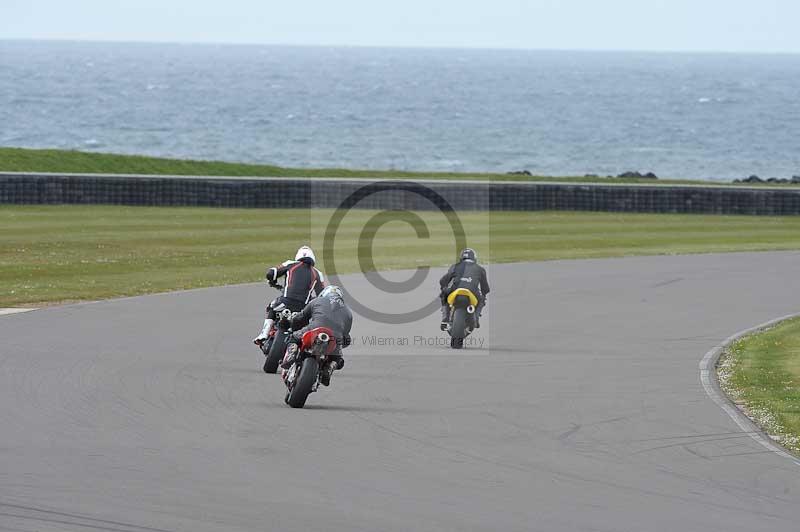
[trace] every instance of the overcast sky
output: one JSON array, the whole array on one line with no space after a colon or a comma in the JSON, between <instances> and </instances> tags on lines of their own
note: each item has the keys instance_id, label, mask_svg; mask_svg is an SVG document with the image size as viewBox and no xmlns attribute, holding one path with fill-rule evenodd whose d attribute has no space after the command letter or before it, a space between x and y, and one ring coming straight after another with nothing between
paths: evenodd
<instances>
[{"instance_id":1,"label":"overcast sky","mask_svg":"<svg viewBox=\"0 0 800 532\"><path fill-rule=\"evenodd\" d=\"M0 38L27 38L144 41L401 46L566 49L749 51L800 52L800 0L276 0L0 0Z\"/></svg>"}]
</instances>

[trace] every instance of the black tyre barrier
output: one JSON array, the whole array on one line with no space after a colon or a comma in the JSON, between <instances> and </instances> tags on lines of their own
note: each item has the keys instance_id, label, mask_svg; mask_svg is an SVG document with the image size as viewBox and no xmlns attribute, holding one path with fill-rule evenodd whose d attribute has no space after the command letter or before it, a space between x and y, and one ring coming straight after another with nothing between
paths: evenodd
<instances>
[{"instance_id":1,"label":"black tyre barrier","mask_svg":"<svg viewBox=\"0 0 800 532\"><path fill-rule=\"evenodd\" d=\"M262 179L141 176L24 174L0 173L0 204L96 204L152 206L194 206L260 208L336 208L344 197L363 186L370 180L266 178ZM551 210L626 212L772 215L800 215L800 189L758 188L714 186L573 184L539 183L471 183L424 180L427 187L446 196L455 210L528 211ZM388 193L365 198L356 208L379 209L431 210L437 208L424 198L406 194Z\"/></svg>"}]
</instances>

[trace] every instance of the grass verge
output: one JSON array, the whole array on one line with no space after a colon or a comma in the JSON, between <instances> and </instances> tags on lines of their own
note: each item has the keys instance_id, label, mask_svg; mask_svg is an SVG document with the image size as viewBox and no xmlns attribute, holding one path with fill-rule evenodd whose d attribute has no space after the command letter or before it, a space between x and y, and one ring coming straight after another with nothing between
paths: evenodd
<instances>
[{"instance_id":1,"label":"grass verge","mask_svg":"<svg viewBox=\"0 0 800 532\"><path fill-rule=\"evenodd\" d=\"M191 175L257 177L350 177L484 180L524 181L630 183L667 184L690 184L723 185L727 183L705 181L632 179L589 177L564 177L511 175L503 173L459 173L358 170L330 168L317 169L295 168L286 168L272 165L176 159L51 149L0 148L0 171L20 172L91 173L165 175Z\"/></svg>"},{"instance_id":2,"label":"grass verge","mask_svg":"<svg viewBox=\"0 0 800 532\"><path fill-rule=\"evenodd\" d=\"M282 210L96 206L0 206L0 307L99 299L180 289L260 281L267 266L287 258L302 242L315 246L319 262L323 265L322 235L334 210ZM759 217L562 212L459 212L470 246L477 248L483 262L508 262L663 254L800 249L800 217ZM374 265L366 268L382 270L446 265L454 260L455 252L451 229L440 213L418 212L430 232L429 238L418 238L411 226L394 220L375 231L374 247L363 240L365 227L376 211L353 210L346 216L336 238L334 255L339 273L364 270L358 256L369 252L374 258Z\"/></svg>"},{"instance_id":3,"label":"grass verge","mask_svg":"<svg viewBox=\"0 0 800 532\"><path fill-rule=\"evenodd\" d=\"M766 331L746 337L732 344L723 356L718 366L718 371L721 387L737 405L766 432L786 448L795 453L800 453L800 319L791 319Z\"/></svg>"}]
</instances>

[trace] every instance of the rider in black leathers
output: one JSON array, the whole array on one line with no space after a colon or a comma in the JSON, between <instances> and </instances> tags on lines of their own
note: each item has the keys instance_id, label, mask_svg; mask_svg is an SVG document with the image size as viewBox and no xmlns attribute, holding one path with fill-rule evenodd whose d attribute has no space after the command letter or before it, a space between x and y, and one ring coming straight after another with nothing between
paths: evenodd
<instances>
[{"instance_id":1,"label":"rider in black leathers","mask_svg":"<svg viewBox=\"0 0 800 532\"><path fill-rule=\"evenodd\" d=\"M333 371L344 368L344 360L341 353L341 349L350 345L351 341L350 335L353 318L352 313L344 301L341 289L336 286L327 286L319 296L308 304L292 318L292 330L294 331L281 366L285 369L290 368L293 362L304 333L319 327L324 327L331 330L336 341L337 351L329 357L330 361L324 369L321 381L323 385L328 386Z\"/></svg>"},{"instance_id":2,"label":"rider in black leathers","mask_svg":"<svg viewBox=\"0 0 800 532\"><path fill-rule=\"evenodd\" d=\"M268 304L264 323L261 333L252 341L259 346L267 340L269 331L278 313L287 308L294 312L300 311L308 302L321 293L325 286L325 280L323 274L314 266L315 258L312 248L303 245L297 252L295 260L290 260L267 270L266 279L271 286L277 286L277 282L280 278L285 277L283 294Z\"/></svg>"},{"instance_id":3,"label":"rider in black leathers","mask_svg":"<svg viewBox=\"0 0 800 532\"><path fill-rule=\"evenodd\" d=\"M447 302L447 298L456 288L467 288L473 292L478 299L475 315L475 327L480 328L479 318L486 301L486 297L490 290L485 269L477 263L477 256L474 250L466 247L461 253L459 262L451 266L448 271L440 280L442 311L442 318L441 329L446 330L450 317L450 307Z\"/></svg>"}]
</instances>

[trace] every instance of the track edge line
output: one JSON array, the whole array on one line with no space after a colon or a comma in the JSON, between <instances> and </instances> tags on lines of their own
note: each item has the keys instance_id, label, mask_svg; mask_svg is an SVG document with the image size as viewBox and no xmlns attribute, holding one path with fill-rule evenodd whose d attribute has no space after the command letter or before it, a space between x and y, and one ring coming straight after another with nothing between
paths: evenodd
<instances>
[{"instance_id":1,"label":"track edge line","mask_svg":"<svg viewBox=\"0 0 800 532\"><path fill-rule=\"evenodd\" d=\"M800 459L794 456L772 439L727 396L721 389L716 369L717 364L725 349L736 341L746 336L763 331L787 320L800 317L800 313L794 313L777 318L731 335L705 354L699 364L700 381L707 395L746 433L753 439L771 452L783 457L800 467Z\"/></svg>"}]
</instances>

